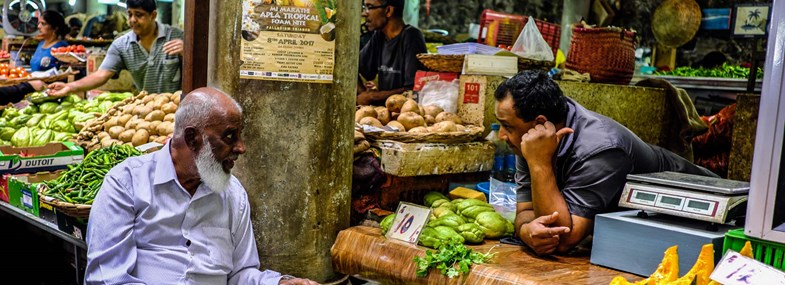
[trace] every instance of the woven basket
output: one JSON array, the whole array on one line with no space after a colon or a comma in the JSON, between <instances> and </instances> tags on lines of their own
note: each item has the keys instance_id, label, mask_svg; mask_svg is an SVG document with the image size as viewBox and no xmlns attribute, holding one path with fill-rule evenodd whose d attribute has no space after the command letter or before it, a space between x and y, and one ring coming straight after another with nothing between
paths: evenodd
<instances>
[{"instance_id":1,"label":"woven basket","mask_svg":"<svg viewBox=\"0 0 785 285\"><path fill-rule=\"evenodd\" d=\"M474 140L481 136L484 130L483 126L466 126L466 131L462 132L430 133L389 132L388 131L380 132L370 132L364 133L365 137L370 140L390 140L407 143L458 143L469 142Z\"/></svg>"},{"instance_id":2,"label":"woven basket","mask_svg":"<svg viewBox=\"0 0 785 285\"><path fill-rule=\"evenodd\" d=\"M635 66L635 48L637 44L634 32L615 28L593 28L573 27L570 49L566 62L566 68L583 73L589 73L591 77L591 82L627 85L633 77Z\"/></svg>"},{"instance_id":3,"label":"woven basket","mask_svg":"<svg viewBox=\"0 0 785 285\"><path fill-rule=\"evenodd\" d=\"M86 219L88 218L91 210L91 205L83 204L76 204L63 201L52 197L46 196L46 191L48 188L43 184L39 184L37 191L39 195L39 201L46 204L50 205L59 211L66 215L77 218Z\"/></svg>"},{"instance_id":4,"label":"woven basket","mask_svg":"<svg viewBox=\"0 0 785 285\"><path fill-rule=\"evenodd\" d=\"M433 54L424 54L418 54L417 57L424 66L430 70L440 72L449 72L458 73L462 72L463 62L466 55L453 54L455 55ZM518 70L529 70L533 69L548 70L555 64L551 61L541 61L518 57Z\"/></svg>"}]
</instances>

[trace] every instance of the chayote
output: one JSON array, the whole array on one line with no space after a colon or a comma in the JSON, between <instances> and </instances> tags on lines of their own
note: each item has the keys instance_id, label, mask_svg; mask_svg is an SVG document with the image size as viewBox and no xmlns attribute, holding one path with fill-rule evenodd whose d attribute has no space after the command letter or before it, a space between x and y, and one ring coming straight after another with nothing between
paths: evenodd
<instances>
[{"instance_id":1,"label":"chayote","mask_svg":"<svg viewBox=\"0 0 785 285\"><path fill-rule=\"evenodd\" d=\"M1 128L0 129L0 139L1 139L5 141L10 141L13 136L16 132L17 130L13 128L7 127L3 127Z\"/></svg>"},{"instance_id":2,"label":"chayote","mask_svg":"<svg viewBox=\"0 0 785 285\"><path fill-rule=\"evenodd\" d=\"M449 199L443 194L439 192L433 191L425 194L424 199L424 205L428 207L432 207L433 203L437 200L444 199L449 201Z\"/></svg>"},{"instance_id":3,"label":"chayote","mask_svg":"<svg viewBox=\"0 0 785 285\"><path fill-rule=\"evenodd\" d=\"M391 214L387 216L380 222L380 226L382 231L382 235L386 235L386 234L392 225L393 222L396 216L396 214Z\"/></svg>"},{"instance_id":4,"label":"chayote","mask_svg":"<svg viewBox=\"0 0 785 285\"><path fill-rule=\"evenodd\" d=\"M436 208L440 207L447 208L453 211L456 211L456 209L455 205L450 202L449 200L445 199L440 199L433 202L431 207Z\"/></svg>"},{"instance_id":5,"label":"chayote","mask_svg":"<svg viewBox=\"0 0 785 285\"><path fill-rule=\"evenodd\" d=\"M39 105L39 109L40 113L45 114L51 114L56 112L56 110L59 106L57 103L53 102L46 102Z\"/></svg>"},{"instance_id":6,"label":"chayote","mask_svg":"<svg viewBox=\"0 0 785 285\"><path fill-rule=\"evenodd\" d=\"M13 146L20 147L26 147L31 146L31 140L33 135L31 132L30 128L24 127L22 127L15 132L11 139L11 142Z\"/></svg>"},{"instance_id":7,"label":"chayote","mask_svg":"<svg viewBox=\"0 0 785 285\"><path fill-rule=\"evenodd\" d=\"M483 212L478 214L474 223L480 226L484 233L486 238L497 239L509 234L512 227L510 222L504 218L499 214L495 212Z\"/></svg>"},{"instance_id":8,"label":"chayote","mask_svg":"<svg viewBox=\"0 0 785 285\"><path fill-rule=\"evenodd\" d=\"M485 234L482 228L478 225L474 223L465 223L467 224L460 225L457 229L458 233L464 238L466 242L471 243L479 243L484 240Z\"/></svg>"},{"instance_id":9,"label":"chayote","mask_svg":"<svg viewBox=\"0 0 785 285\"><path fill-rule=\"evenodd\" d=\"M456 202L455 205L458 211L462 211L467 208L474 206L484 206L491 207L489 204L483 201L477 199L469 198L470 199L465 199L459 202Z\"/></svg>"},{"instance_id":10,"label":"chayote","mask_svg":"<svg viewBox=\"0 0 785 285\"><path fill-rule=\"evenodd\" d=\"M479 214L485 212L495 212L495 210L491 207L490 206L476 205L477 206L472 206L464 209L464 210L459 212L459 214L463 216L465 218L470 222L474 222Z\"/></svg>"},{"instance_id":11,"label":"chayote","mask_svg":"<svg viewBox=\"0 0 785 285\"><path fill-rule=\"evenodd\" d=\"M18 109L9 105L9 106L4 109L2 117L7 119L9 120L14 118L20 115L21 114Z\"/></svg>"},{"instance_id":12,"label":"chayote","mask_svg":"<svg viewBox=\"0 0 785 285\"><path fill-rule=\"evenodd\" d=\"M449 227L453 229L457 229L460 225L467 223L463 218L456 214L447 214L429 222L428 226L432 227L443 226Z\"/></svg>"},{"instance_id":13,"label":"chayote","mask_svg":"<svg viewBox=\"0 0 785 285\"><path fill-rule=\"evenodd\" d=\"M28 105L28 106L24 108L21 110L19 111L23 114L30 115L34 114L39 113L39 109L37 106L33 105Z\"/></svg>"},{"instance_id":14,"label":"chayote","mask_svg":"<svg viewBox=\"0 0 785 285\"><path fill-rule=\"evenodd\" d=\"M29 127L34 127L38 125L41 120L45 117L45 114L38 113L31 116L31 117L28 121L27 119L26 126Z\"/></svg>"}]
</instances>

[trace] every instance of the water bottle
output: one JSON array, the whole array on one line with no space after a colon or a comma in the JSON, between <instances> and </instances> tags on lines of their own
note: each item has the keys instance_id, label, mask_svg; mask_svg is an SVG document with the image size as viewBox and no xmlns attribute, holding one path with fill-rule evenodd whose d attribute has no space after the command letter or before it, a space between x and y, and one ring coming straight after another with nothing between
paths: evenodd
<instances>
[{"instance_id":1,"label":"water bottle","mask_svg":"<svg viewBox=\"0 0 785 285\"><path fill-rule=\"evenodd\" d=\"M510 153L505 155L504 164L504 170L503 181L506 182L511 183L515 183L515 173L517 172L516 159L516 155Z\"/></svg>"},{"instance_id":2,"label":"water bottle","mask_svg":"<svg viewBox=\"0 0 785 285\"><path fill-rule=\"evenodd\" d=\"M492 123L491 126L491 131L486 138L486 139L494 144L495 148L494 158L494 162L491 171L491 176L496 177L500 176L504 171L504 159L505 155L509 152L508 148L505 142L499 138L498 132L500 129L500 125L497 123Z\"/></svg>"}]
</instances>

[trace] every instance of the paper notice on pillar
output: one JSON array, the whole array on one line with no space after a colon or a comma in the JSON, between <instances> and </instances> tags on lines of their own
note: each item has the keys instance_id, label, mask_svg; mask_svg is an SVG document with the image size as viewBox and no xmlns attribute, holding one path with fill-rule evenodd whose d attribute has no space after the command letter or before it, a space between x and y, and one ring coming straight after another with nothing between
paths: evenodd
<instances>
[{"instance_id":1,"label":"paper notice on pillar","mask_svg":"<svg viewBox=\"0 0 785 285\"><path fill-rule=\"evenodd\" d=\"M335 0L242 0L243 6L242 28L240 78L247 79L290 81L316 83L333 83L335 48Z\"/></svg>"}]
</instances>

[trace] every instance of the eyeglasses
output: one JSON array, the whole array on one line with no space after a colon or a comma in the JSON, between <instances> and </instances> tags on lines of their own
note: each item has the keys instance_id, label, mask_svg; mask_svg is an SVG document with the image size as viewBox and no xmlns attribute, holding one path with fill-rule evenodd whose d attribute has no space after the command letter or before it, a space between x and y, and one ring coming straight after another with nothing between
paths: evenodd
<instances>
[{"instance_id":1,"label":"eyeglasses","mask_svg":"<svg viewBox=\"0 0 785 285\"><path fill-rule=\"evenodd\" d=\"M379 8L383 8L388 6L387 4L383 4L383 5L374 6L368 5L363 5L362 8L363 12L367 13L371 10Z\"/></svg>"}]
</instances>

